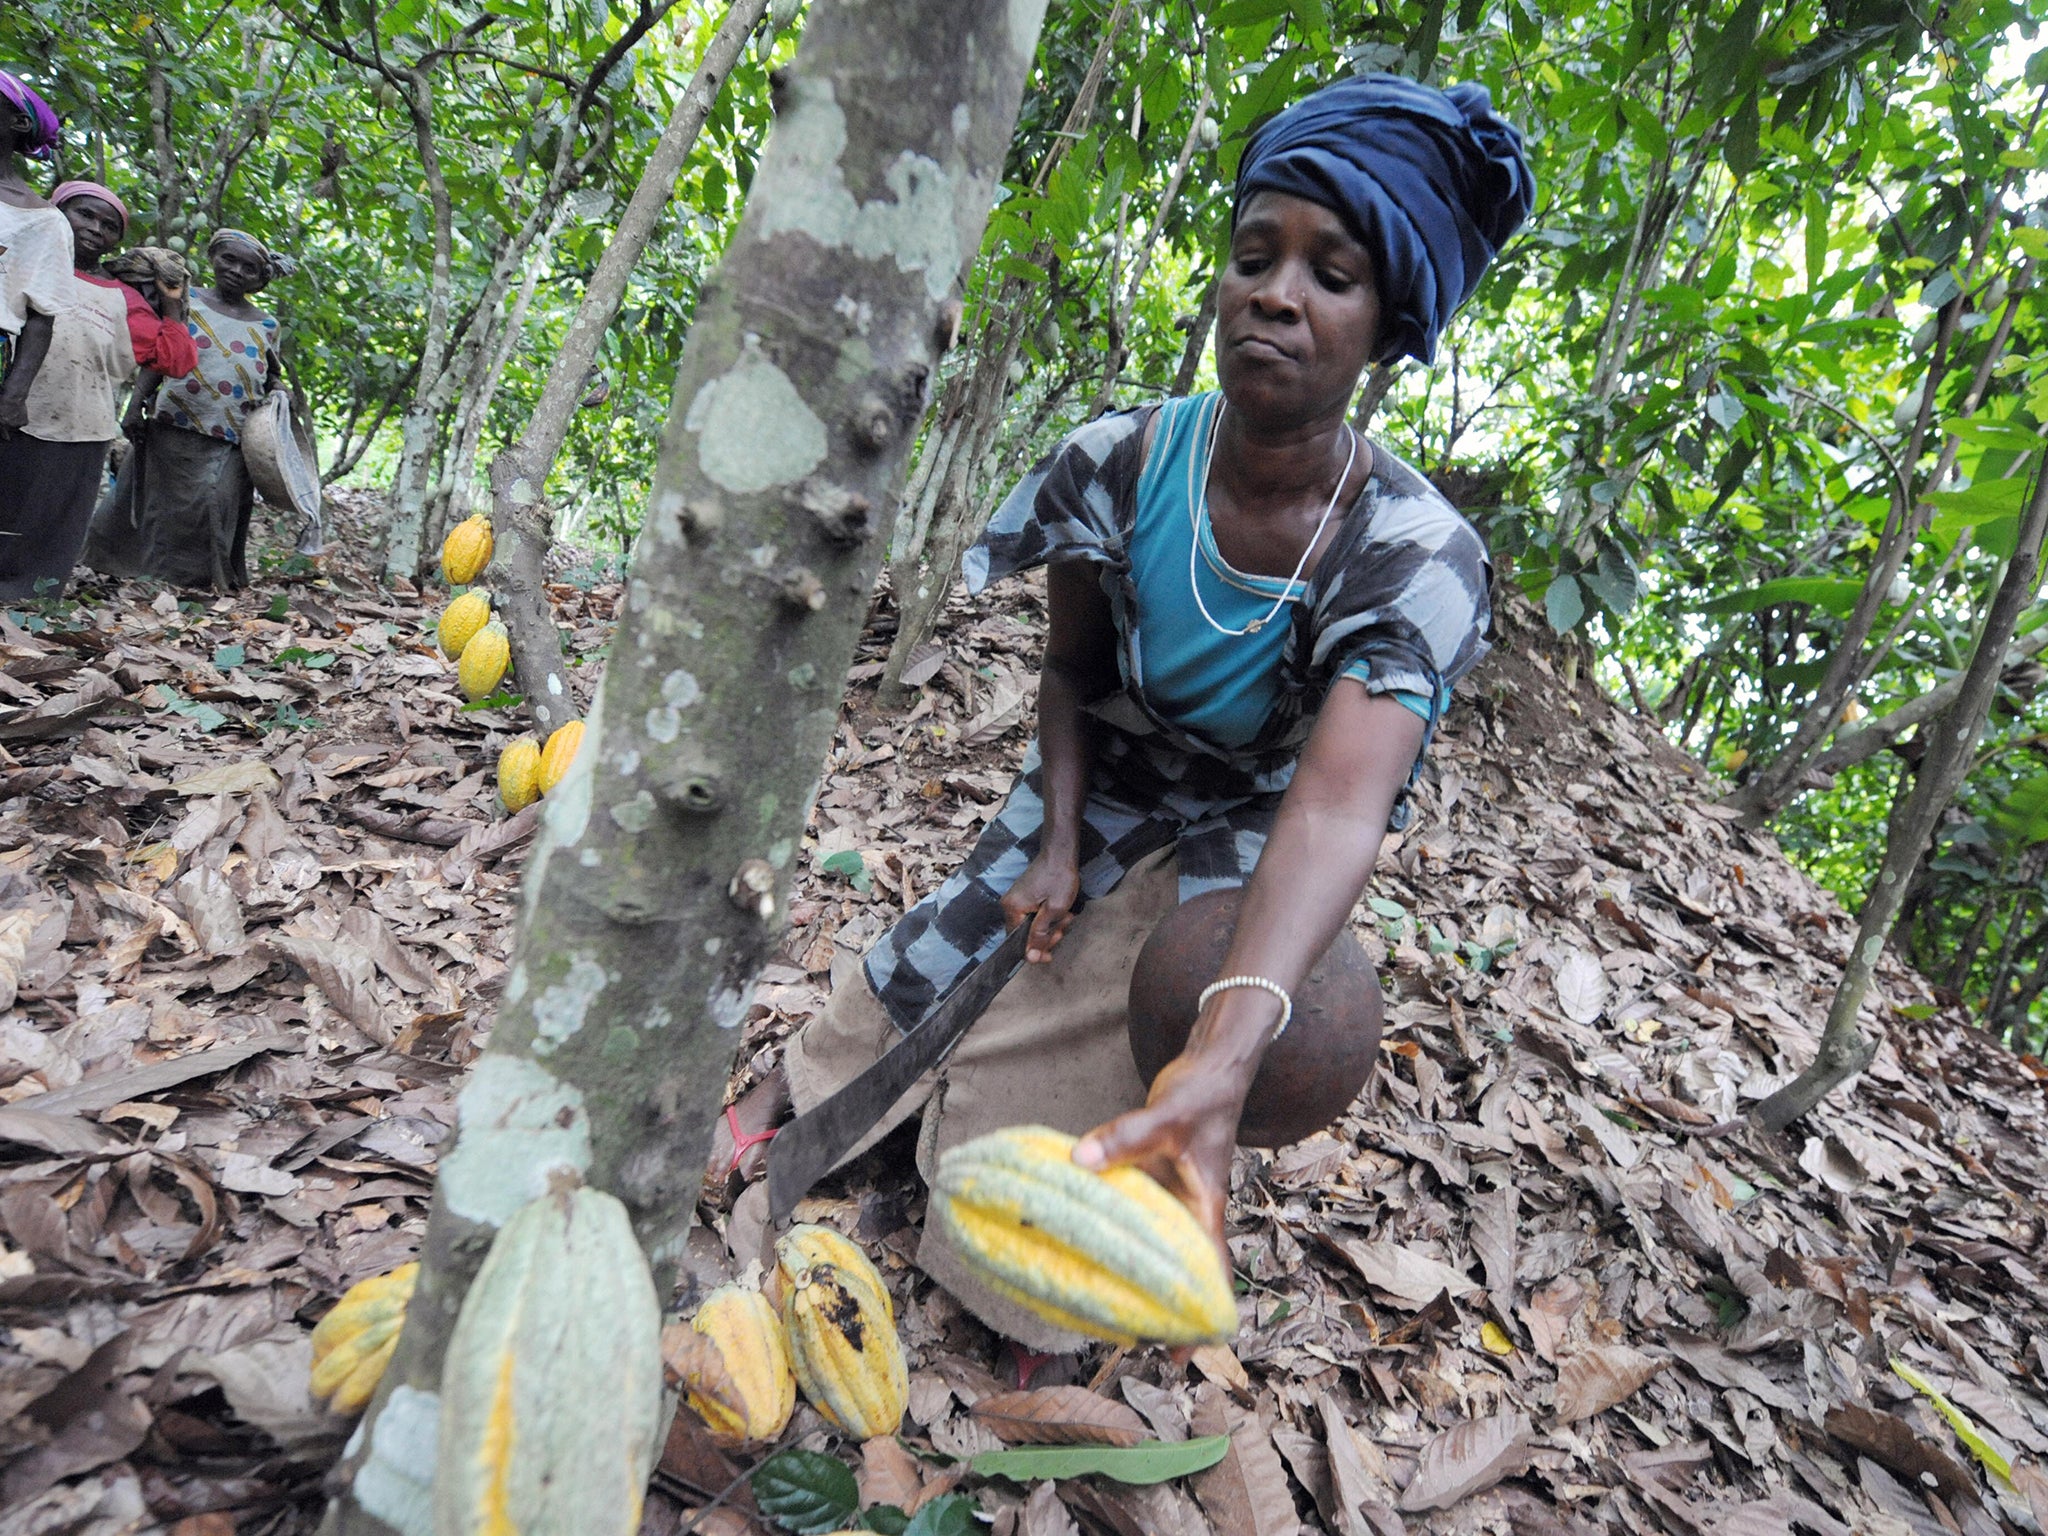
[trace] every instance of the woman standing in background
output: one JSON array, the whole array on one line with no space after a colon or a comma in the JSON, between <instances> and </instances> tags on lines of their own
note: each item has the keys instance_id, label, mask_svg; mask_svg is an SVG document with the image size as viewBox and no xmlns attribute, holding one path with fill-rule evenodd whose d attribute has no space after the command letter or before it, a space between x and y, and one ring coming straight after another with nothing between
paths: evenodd
<instances>
[{"instance_id":1,"label":"woman standing in background","mask_svg":"<svg viewBox=\"0 0 2048 1536\"><path fill-rule=\"evenodd\" d=\"M162 317L137 290L96 270L101 258L121 242L130 218L120 197L97 183L73 181L57 187L50 199L71 228L75 267L66 305L57 312L47 354L27 394L27 418L16 441L33 444L44 465L31 497L21 497L0 523L0 597L17 598L61 591L78 558L101 487L106 452L119 433L120 390L144 367L171 379L191 374L197 353L186 328L183 285L159 272L157 288Z\"/></svg>"},{"instance_id":2,"label":"woman standing in background","mask_svg":"<svg viewBox=\"0 0 2048 1536\"><path fill-rule=\"evenodd\" d=\"M206 249L215 284L192 292L187 326L197 351L197 366L188 378L151 390L146 378L137 442L94 520L84 558L93 568L109 575L150 577L179 585L231 590L248 586L246 548L254 491L239 449L243 420L277 384L279 322L248 299L288 268L285 261L247 232L225 228L213 234Z\"/></svg>"},{"instance_id":3,"label":"woman standing in background","mask_svg":"<svg viewBox=\"0 0 2048 1536\"><path fill-rule=\"evenodd\" d=\"M47 160L59 137L59 120L44 100L12 74L0 70L0 542L7 543L36 508L46 504L54 486L67 482L81 456L68 444L45 443L21 433L29 418L29 394L50 347L56 313L67 305L72 284L72 238L69 224L22 176L17 156Z\"/></svg>"}]
</instances>

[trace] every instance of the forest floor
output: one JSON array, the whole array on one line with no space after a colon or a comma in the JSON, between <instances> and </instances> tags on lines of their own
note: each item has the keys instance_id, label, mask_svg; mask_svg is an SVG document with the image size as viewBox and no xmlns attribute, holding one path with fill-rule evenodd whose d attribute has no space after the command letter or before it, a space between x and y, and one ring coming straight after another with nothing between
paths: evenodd
<instances>
[{"instance_id":1,"label":"forest floor","mask_svg":"<svg viewBox=\"0 0 2048 1536\"><path fill-rule=\"evenodd\" d=\"M1052 1362L1034 1385L1094 1388L1081 1410L1170 1439L1229 1430L1231 1455L1184 1483L960 1484L960 1459L999 1443L983 1403L1015 1385L1013 1360L909 1263L924 1198L894 1140L831 1184L805 1211L862 1239L892 1284L913 1374L904 1438L851 1449L871 1501L909 1503L967 1485L1003 1536L1618 1531L1698 1536L2041 1536L2048 1510L2048 1073L1995 1045L1889 960L1865 1025L1889 1037L1871 1070L1789 1139L1761 1136L1741 1114L1809 1058L1852 931L1836 902L1713 804L1714 786L1647 725L1560 676L1552 640L1510 604L1496 653L1460 690L1405 835L1386 854L1358 927L1388 981L1382 1067L1338 1127L1279 1153L1241 1153L1231 1214L1244 1327L1182 1368L1151 1350ZM439 595L394 597L336 559L325 573L274 571L241 596L195 603L130 585L0 617L0 1272L0 1536L173 1530L184 1536L310 1531L346 1424L316 1411L305 1390L310 1327L346 1286L413 1255L462 1072L486 1037L513 933L519 867L535 821L497 807L492 769L511 720L466 709L430 634ZM912 710L873 710L888 608L863 642L794 896L790 939L761 980L733 1090L754 1082L871 940L962 856L1008 783L1031 719L1042 611L1037 588L1020 584L951 610ZM679 1415L645 1527L672 1536L734 1471ZM578 657L597 660L619 590L582 568L552 588ZM732 1186L710 1182L695 1282L717 1277ZM1891 1366L1916 1370L1968 1418L1980 1455ZM765 1530L722 1508L696 1531ZM824 1447L823 1423L802 1408L791 1435Z\"/></svg>"}]
</instances>

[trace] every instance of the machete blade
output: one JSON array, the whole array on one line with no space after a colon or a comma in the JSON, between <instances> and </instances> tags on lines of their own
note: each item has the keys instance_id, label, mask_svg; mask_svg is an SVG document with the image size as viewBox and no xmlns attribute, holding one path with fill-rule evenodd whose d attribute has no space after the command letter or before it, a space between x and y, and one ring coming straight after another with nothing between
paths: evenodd
<instances>
[{"instance_id":1,"label":"machete blade","mask_svg":"<svg viewBox=\"0 0 2048 1536\"><path fill-rule=\"evenodd\" d=\"M856 1078L820 1104L783 1126L770 1144L767 1167L770 1220L781 1228L809 1189L844 1156L918 1079L940 1062L964 1032L982 1014L1024 962L1031 924L1026 921L1010 932L992 954L973 969L937 1007Z\"/></svg>"}]
</instances>

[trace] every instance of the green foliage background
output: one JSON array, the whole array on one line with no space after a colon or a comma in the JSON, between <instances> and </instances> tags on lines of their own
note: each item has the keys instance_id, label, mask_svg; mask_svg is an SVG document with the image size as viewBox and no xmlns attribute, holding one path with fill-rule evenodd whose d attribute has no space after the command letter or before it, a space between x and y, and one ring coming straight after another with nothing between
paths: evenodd
<instances>
[{"instance_id":1,"label":"green foliage background","mask_svg":"<svg viewBox=\"0 0 2048 1536\"><path fill-rule=\"evenodd\" d=\"M1912 9L1901 0L1402 0L1370 7L1324 0L1176 0L1134 7L1115 37L1096 113L1039 192L1031 189L1102 38L1111 0L1057 0L969 308L994 284L1020 279L1032 308L983 492L1087 414L1113 355L1108 320L1137 250L1152 249L1111 393L1129 404L1168 387L1217 256L1238 152L1256 122L1303 91L1350 69L1482 81L1526 135L1542 188L1538 209L1447 337L1437 367L1398 373L1373 425L1386 443L1443 482L1483 525L1502 567L1564 630L1583 632L1602 682L1657 712L1672 739L1734 783L1771 758L1795 729L1871 564L1896 476L1918 476L1934 510L1879 613L1880 656L1853 703L1874 718L1952 677L1964 665L2041 455L2048 377L2037 266L2048 255L2047 56L2026 6L2003 0ZM200 242L206 229L241 224L307 259L270 297L288 325L291 375L360 479L387 472L391 438L365 430L404 402L428 304L431 210L405 106L378 74L343 55L435 61L434 129L446 163L455 237L450 281L457 310L531 204L565 132L592 159L541 269L526 327L489 414L483 454L517 433L618 208L722 9L512 0L489 9L412 0L168 1L145 12L84 0L13 0L0 15L0 61L41 87L68 120L63 171L111 181L139 211L137 238ZM613 550L631 537L696 290L734 223L770 112L770 69L794 49L795 6L779 2L720 99L603 352L606 398L581 414L551 486L568 539ZM2048 1028L2048 711L2036 662L2010 671L1975 771L1912 898L1900 941L1925 969L2019 1041ZM1774 823L1787 850L1851 903L1858 899L1912 751L1911 737L1795 801ZM660 19L609 73L580 121L570 106L594 59L651 10ZM1156 220L1166 176L1191 133L1200 149L1171 212ZM1206 83L1215 133L1194 121Z\"/></svg>"}]
</instances>

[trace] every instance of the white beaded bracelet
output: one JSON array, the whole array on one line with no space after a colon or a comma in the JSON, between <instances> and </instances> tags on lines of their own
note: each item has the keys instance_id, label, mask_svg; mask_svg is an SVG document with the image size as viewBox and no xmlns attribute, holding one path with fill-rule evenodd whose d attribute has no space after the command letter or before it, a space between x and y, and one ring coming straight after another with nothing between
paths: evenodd
<instances>
[{"instance_id":1,"label":"white beaded bracelet","mask_svg":"<svg viewBox=\"0 0 2048 1536\"><path fill-rule=\"evenodd\" d=\"M1247 974L1220 978L1205 988L1200 995L1198 1003L1198 1014L1205 1009L1216 994L1226 990L1240 988L1257 988L1269 992L1278 998L1283 1006L1281 1016L1269 1039L1277 1040L1291 1020L1293 1005L1289 992L1277 983L1265 977Z\"/></svg>"}]
</instances>

